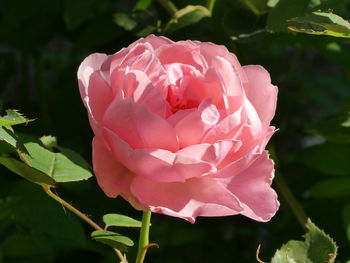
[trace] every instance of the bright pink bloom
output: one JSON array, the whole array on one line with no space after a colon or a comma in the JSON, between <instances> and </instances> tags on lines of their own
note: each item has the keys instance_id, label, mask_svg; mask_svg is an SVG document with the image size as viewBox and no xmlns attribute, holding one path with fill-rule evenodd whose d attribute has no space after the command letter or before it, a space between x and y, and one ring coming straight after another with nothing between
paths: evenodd
<instances>
[{"instance_id":1,"label":"bright pink bloom","mask_svg":"<svg viewBox=\"0 0 350 263\"><path fill-rule=\"evenodd\" d=\"M271 84L269 73L261 66L251 65L242 67L236 57L223 46L195 41L184 41L174 42L166 38L152 35L137 41L113 55L93 54L86 58L79 67L78 74L80 93L88 112L90 123L95 135L93 142L93 166L99 185L110 198L120 195L138 209L148 209L152 211L186 219L194 223L196 216L223 216L241 214L259 221L268 221L276 212L279 206L276 193L270 186L274 173L273 161L269 157L265 147L275 130L270 124L275 112L277 93L277 87Z\"/></svg>"}]
</instances>

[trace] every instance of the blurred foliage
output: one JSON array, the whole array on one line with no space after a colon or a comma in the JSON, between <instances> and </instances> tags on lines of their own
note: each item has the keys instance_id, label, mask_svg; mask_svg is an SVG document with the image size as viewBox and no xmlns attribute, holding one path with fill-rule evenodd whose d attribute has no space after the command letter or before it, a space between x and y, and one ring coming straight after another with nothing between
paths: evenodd
<instances>
[{"instance_id":1,"label":"blurred foliage","mask_svg":"<svg viewBox=\"0 0 350 263\"><path fill-rule=\"evenodd\" d=\"M313 12L332 13L346 20L350 19L350 3L346 0L245 0L234 1L174 0L171 5L167 0L30 0L2 0L0 5L0 88L2 109L15 108L36 120L25 125L16 126L16 130L39 137L53 133L59 140L61 149L54 149L53 154L69 147L90 161L92 135L77 86L76 73L81 60L93 52L114 53L137 39L150 33L167 36L174 40L193 39L223 44L236 54L242 64L261 64L270 72L273 83L280 87L277 114L272 124L280 129L270 142L270 147L274 149L279 172L284 178L310 218L336 240L339 247L339 263L350 259L350 121L350 39L291 32L288 28L293 20L309 19ZM112 250L91 240L90 233L92 229L45 195L39 187L23 180L1 166L0 187L0 262L12 263L73 262L79 261L107 263L117 261ZM173 263L190 262L256 262L255 251L262 244L260 258L272 258L275 249L291 239L298 239L303 232L285 200L280 196L281 209L269 223L257 223L241 216L214 218L201 218L193 225L180 219L153 214L150 241L158 243L160 247L149 249L149 261ZM102 225L103 214L121 213L140 218L141 214L135 211L123 199L108 199L97 186L95 178L85 181L58 185L57 192ZM1 129L1 135L16 143L11 130ZM137 240L138 229L131 228L128 234L133 240ZM2 152L12 151L4 143L0 147ZM136 249L131 246L129 255L135 255Z\"/></svg>"}]
</instances>

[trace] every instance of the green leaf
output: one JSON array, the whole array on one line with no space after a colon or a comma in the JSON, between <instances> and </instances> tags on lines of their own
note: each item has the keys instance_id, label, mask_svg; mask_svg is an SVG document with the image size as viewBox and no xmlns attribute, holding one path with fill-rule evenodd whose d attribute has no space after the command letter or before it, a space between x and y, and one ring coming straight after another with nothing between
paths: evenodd
<instances>
[{"instance_id":1,"label":"green leaf","mask_svg":"<svg viewBox=\"0 0 350 263\"><path fill-rule=\"evenodd\" d=\"M91 177L92 173L87 169L87 165L85 161L83 163L81 157L76 157L78 156L75 152L73 155L71 150L63 149L62 152L54 152L50 151L37 143L33 142L29 142L24 144L29 154L23 154L30 165L34 168L44 173L52 178L57 182L71 182L76 181L85 180ZM56 148L61 149L57 146Z\"/></svg>"},{"instance_id":2,"label":"green leaf","mask_svg":"<svg viewBox=\"0 0 350 263\"><path fill-rule=\"evenodd\" d=\"M27 118L17 110L6 110L6 115L1 117L0 118L0 126L9 126L21 124L27 123L31 121L33 121L33 119L29 119Z\"/></svg>"},{"instance_id":3,"label":"green leaf","mask_svg":"<svg viewBox=\"0 0 350 263\"><path fill-rule=\"evenodd\" d=\"M288 21L293 25L288 27L291 31L304 33L318 35L325 35L329 36L346 38L350 38L350 23L339 16L335 14L331 13L318 12L314 12L311 14L306 16L293 18Z\"/></svg>"},{"instance_id":4,"label":"green leaf","mask_svg":"<svg viewBox=\"0 0 350 263\"><path fill-rule=\"evenodd\" d=\"M92 231L91 237L95 240L97 241L118 249L126 252L127 246L133 246L134 242L129 238L125 236L123 236L117 233L109 231L97 230L93 232Z\"/></svg>"},{"instance_id":5,"label":"green leaf","mask_svg":"<svg viewBox=\"0 0 350 263\"><path fill-rule=\"evenodd\" d=\"M241 0L253 13L257 15L261 15L267 13L268 9L267 2L267 0Z\"/></svg>"},{"instance_id":6,"label":"green leaf","mask_svg":"<svg viewBox=\"0 0 350 263\"><path fill-rule=\"evenodd\" d=\"M154 1L152 0L138 0L134 8L134 10L142 10L147 9L152 2Z\"/></svg>"},{"instance_id":7,"label":"green leaf","mask_svg":"<svg viewBox=\"0 0 350 263\"><path fill-rule=\"evenodd\" d=\"M0 163L13 172L34 183L41 185L45 185L54 186L55 184L55 180L49 176L42 172L36 169L29 166L24 163L10 157L4 156L0 156Z\"/></svg>"},{"instance_id":8,"label":"green leaf","mask_svg":"<svg viewBox=\"0 0 350 263\"><path fill-rule=\"evenodd\" d=\"M306 226L308 230L305 236L305 241L298 241L292 240L287 243L281 247L281 249L277 250L274 256L271 261L271 263L316 263L320 262L333 263L337 254L337 247L333 239L326 234L308 219Z\"/></svg>"},{"instance_id":9,"label":"green leaf","mask_svg":"<svg viewBox=\"0 0 350 263\"><path fill-rule=\"evenodd\" d=\"M118 214L107 214L103 216L103 220L107 227L108 226L112 226L129 227L141 227L142 225L143 224L139 221L127 216Z\"/></svg>"},{"instance_id":10,"label":"green leaf","mask_svg":"<svg viewBox=\"0 0 350 263\"><path fill-rule=\"evenodd\" d=\"M14 149L24 153L25 152L27 152L24 145L23 144L15 134L10 126L8 127L0 127L0 140L5 142L10 146L14 148Z\"/></svg>"},{"instance_id":11,"label":"green leaf","mask_svg":"<svg viewBox=\"0 0 350 263\"><path fill-rule=\"evenodd\" d=\"M307 131L322 137L331 142L342 143L350 143L350 112L345 112L340 114L339 114L328 117L315 122L308 127Z\"/></svg>"},{"instance_id":12,"label":"green leaf","mask_svg":"<svg viewBox=\"0 0 350 263\"><path fill-rule=\"evenodd\" d=\"M310 192L313 197L324 198L330 198L345 197L350 195L350 178L333 178L335 179L330 179L322 180L317 183L311 187Z\"/></svg>"},{"instance_id":13,"label":"green leaf","mask_svg":"<svg viewBox=\"0 0 350 263\"><path fill-rule=\"evenodd\" d=\"M335 12L343 9L347 1L341 0L292 0L294 1L286 0L279 0L278 2L270 12L268 16L267 23L267 28L272 32L291 32L287 29L290 25L289 20L298 17L302 17L312 12L320 10L326 10L331 9Z\"/></svg>"},{"instance_id":14,"label":"green leaf","mask_svg":"<svg viewBox=\"0 0 350 263\"><path fill-rule=\"evenodd\" d=\"M317 145L303 149L298 155L297 158L298 161L311 168L322 173L332 175L338 175L343 176L350 175L350 164L349 160L350 152L350 146L338 144L328 143L323 144Z\"/></svg>"},{"instance_id":15,"label":"green leaf","mask_svg":"<svg viewBox=\"0 0 350 263\"><path fill-rule=\"evenodd\" d=\"M179 10L175 13L173 18L169 21L165 27L164 31L171 33L172 32L195 24L206 18L209 18L211 15L210 11L206 8L202 6L197 6L189 5L184 8Z\"/></svg>"},{"instance_id":16,"label":"green leaf","mask_svg":"<svg viewBox=\"0 0 350 263\"><path fill-rule=\"evenodd\" d=\"M146 36L153 32L156 28L157 26L157 22L153 15L149 12L146 10L136 10L131 13L116 13L113 18L114 22L119 26L123 28L127 31L131 31L138 36L143 37L141 36Z\"/></svg>"}]
</instances>

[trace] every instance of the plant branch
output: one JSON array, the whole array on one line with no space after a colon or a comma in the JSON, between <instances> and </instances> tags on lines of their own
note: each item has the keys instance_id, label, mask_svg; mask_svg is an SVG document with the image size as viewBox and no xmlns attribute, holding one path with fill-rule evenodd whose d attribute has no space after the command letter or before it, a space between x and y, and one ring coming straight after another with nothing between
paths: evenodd
<instances>
[{"instance_id":1,"label":"plant branch","mask_svg":"<svg viewBox=\"0 0 350 263\"><path fill-rule=\"evenodd\" d=\"M80 211L51 191L51 187L42 185L42 187L46 194L65 207L78 216L95 229L103 231L103 230L100 226L90 219L90 218ZM119 250L115 248L113 248L115 252L119 258L121 262L122 263L127 263L127 260Z\"/></svg>"},{"instance_id":2,"label":"plant branch","mask_svg":"<svg viewBox=\"0 0 350 263\"><path fill-rule=\"evenodd\" d=\"M216 0L207 0L207 9L209 10L210 14L212 14L212 10L213 11Z\"/></svg>"}]
</instances>

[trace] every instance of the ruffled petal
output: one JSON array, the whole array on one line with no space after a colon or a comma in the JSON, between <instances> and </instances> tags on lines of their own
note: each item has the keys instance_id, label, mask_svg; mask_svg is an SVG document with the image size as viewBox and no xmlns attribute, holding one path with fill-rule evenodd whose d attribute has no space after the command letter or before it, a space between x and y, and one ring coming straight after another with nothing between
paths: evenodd
<instances>
[{"instance_id":1,"label":"ruffled petal","mask_svg":"<svg viewBox=\"0 0 350 263\"><path fill-rule=\"evenodd\" d=\"M132 193L143 203L148 204L152 212L167 214L168 215L182 218L194 223L197 216L221 216L240 214L243 210L239 202L233 193L227 190L224 186L214 179L208 178L195 179L190 179L183 183L161 183L150 180L144 177L138 176L133 181L131 187Z\"/></svg>"},{"instance_id":2,"label":"ruffled petal","mask_svg":"<svg viewBox=\"0 0 350 263\"><path fill-rule=\"evenodd\" d=\"M103 122L103 126L111 130L130 145L133 149L148 148L158 148L173 151L177 151L179 146L174 130L168 122L162 118L148 110L146 106L135 103L129 97L122 100L114 100L106 111Z\"/></svg>"},{"instance_id":3,"label":"ruffled petal","mask_svg":"<svg viewBox=\"0 0 350 263\"><path fill-rule=\"evenodd\" d=\"M262 122L267 127L274 116L276 107L278 90L276 86L272 85L269 73L262 67L257 65L250 65L248 66L244 66L243 68L248 78L249 84L246 90L246 94L249 100L252 104L256 110Z\"/></svg>"},{"instance_id":4,"label":"ruffled petal","mask_svg":"<svg viewBox=\"0 0 350 263\"><path fill-rule=\"evenodd\" d=\"M215 106L211 103L211 99L206 99L200 103L197 111L193 111L177 122L174 128L179 140L180 148L183 148L191 145L200 143L208 130L217 124L220 118L220 114Z\"/></svg>"},{"instance_id":5,"label":"ruffled petal","mask_svg":"<svg viewBox=\"0 0 350 263\"><path fill-rule=\"evenodd\" d=\"M103 142L97 137L95 137L92 143L93 153L92 151L93 165L94 171L97 181L99 185L107 196L111 197L115 197L120 194L129 192L130 184L131 180L133 176L117 159L113 158L113 154L108 150Z\"/></svg>"},{"instance_id":6,"label":"ruffled petal","mask_svg":"<svg viewBox=\"0 0 350 263\"><path fill-rule=\"evenodd\" d=\"M116 158L121 161L122 164L137 175L146 177L155 181L164 182L182 182L189 178L196 177L201 177L210 173L216 172L216 168L211 164L195 158L179 154L172 153L172 152L160 149L140 149L134 150L124 141L117 135L106 128L104 130L104 135L108 144Z\"/></svg>"},{"instance_id":7,"label":"ruffled petal","mask_svg":"<svg viewBox=\"0 0 350 263\"><path fill-rule=\"evenodd\" d=\"M273 161L269 159L267 151L264 151L249 167L240 173L229 178L219 180L226 185L228 189L238 197L244 209L242 213L244 215L258 221L269 221L275 214L279 207L279 203L277 199L277 194L271 187L272 180L274 176L274 166Z\"/></svg>"},{"instance_id":8,"label":"ruffled petal","mask_svg":"<svg viewBox=\"0 0 350 263\"><path fill-rule=\"evenodd\" d=\"M213 144L199 144L191 145L178 151L178 153L186 156L190 156L194 158L199 159L217 166L226 158L227 154L232 152L236 152L240 148L242 144L240 141L230 140L223 140L217 142Z\"/></svg>"}]
</instances>

